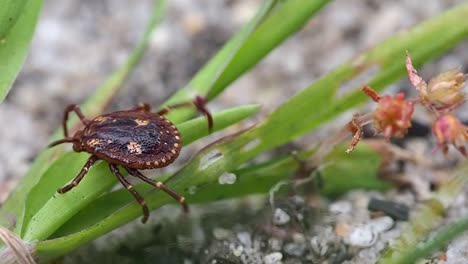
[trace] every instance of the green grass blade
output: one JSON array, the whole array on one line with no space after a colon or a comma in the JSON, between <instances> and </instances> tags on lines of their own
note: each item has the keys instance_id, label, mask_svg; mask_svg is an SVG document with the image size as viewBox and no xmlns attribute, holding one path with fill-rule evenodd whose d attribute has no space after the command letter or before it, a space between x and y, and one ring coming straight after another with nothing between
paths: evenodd
<instances>
[{"instance_id":1,"label":"green grass blade","mask_svg":"<svg viewBox=\"0 0 468 264\"><path fill-rule=\"evenodd\" d=\"M233 41L236 45L230 53L228 57L221 67L218 68L212 79L206 88L208 92L206 96L209 100L213 98L223 90L227 85L219 86L220 80L224 80L226 74L232 72L232 65L235 64L235 59L240 57L240 49L244 47L248 39L252 40L251 36L258 27L265 19L279 2L278 0L265 0L264 3L255 16L244 28L245 33L241 31L239 34L242 37L237 41Z\"/></svg>"},{"instance_id":2,"label":"green grass blade","mask_svg":"<svg viewBox=\"0 0 468 264\"><path fill-rule=\"evenodd\" d=\"M29 49L29 48L43 2L42 0L27 1L21 0L14 2L16 0L0 0L0 7L4 8L0 12L0 13L9 17L1 17L0 21L11 21L11 23L2 23L0 30L0 56L2 63L0 63L0 103L3 101L11 87L23 64ZM13 6L11 5L17 6L11 10L7 10L7 6Z\"/></svg>"},{"instance_id":3,"label":"green grass blade","mask_svg":"<svg viewBox=\"0 0 468 264\"><path fill-rule=\"evenodd\" d=\"M172 104L189 100L193 98L195 94L206 95L211 100L230 84L251 68L276 47L286 39L297 31L314 15L324 6L331 1L327 0L304 1L300 0L276 1L266 0L255 17L218 52L196 75L187 86L180 90L165 103ZM171 120L185 120L193 114L193 111L185 111L177 117L170 116Z\"/></svg>"},{"instance_id":4,"label":"green grass blade","mask_svg":"<svg viewBox=\"0 0 468 264\"><path fill-rule=\"evenodd\" d=\"M21 16L24 11L25 5L26 7L27 0L1 0L0 3L0 39L3 39L10 31L15 25L18 20Z\"/></svg>"},{"instance_id":5,"label":"green grass blade","mask_svg":"<svg viewBox=\"0 0 468 264\"><path fill-rule=\"evenodd\" d=\"M266 16L252 35L240 47L237 53L227 66L222 74L218 77L208 93L208 98L213 98L232 82L245 72L255 66L258 61L266 55L273 49L302 27L307 21L323 7L331 1L325 0L315 1L291 0L289 1L275 1L274 5L270 10L268 16Z\"/></svg>"},{"instance_id":6,"label":"green grass blade","mask_svg":"<svg viewBox=\"0 0 468 264\"><path fill-rule=\"evenodd\" d=\"M144 34L137 46L127 60L125 64L120 67L103 85L99 87L94 95L88 99L83 106L83 111L86 115L91 116L97 115L103 111L109 102L121 87L140 59L149 43L150 38L156 27L161 20L165 10L165 6L164 1L156 1L154 10ZM58 157L64 153L64 148L61 146L51 149L46 149L37 156L31 167L26 175L14 191L3 205L3 209L9 213L17 216L17 232L20 234L23 220L22 212L25 201L28 194L35 184L39 181L41 176ZM60 129L54 133L53 140L61 137L63 131ZM77 124L77 118L72 117L69 124L72 127ZM38 1L29 1L32 2L40 2Z\"/></svg>"}]
</instances>

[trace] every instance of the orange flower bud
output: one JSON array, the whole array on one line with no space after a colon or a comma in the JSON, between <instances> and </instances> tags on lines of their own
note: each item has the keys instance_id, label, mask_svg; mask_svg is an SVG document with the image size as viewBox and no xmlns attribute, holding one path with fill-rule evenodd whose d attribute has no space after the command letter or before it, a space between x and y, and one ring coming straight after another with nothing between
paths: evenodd
<instances>
[{"instance_id":1,"label":"orange flower bud","mask_svg":"<svg viewBox=\"0 0 468 264\"><path fill-rule=\"evenodd\" d=\"M383 96L379 99L377 108L373 114L374 126L377 132L383 133L387 140L393 137L403 137L407 132L409 127L411 127L411 117L413 113L414 109L414 103L410 101L406 101L403 93L399 93L393 97L388 95Z\"/></svg>"}]
</instances>

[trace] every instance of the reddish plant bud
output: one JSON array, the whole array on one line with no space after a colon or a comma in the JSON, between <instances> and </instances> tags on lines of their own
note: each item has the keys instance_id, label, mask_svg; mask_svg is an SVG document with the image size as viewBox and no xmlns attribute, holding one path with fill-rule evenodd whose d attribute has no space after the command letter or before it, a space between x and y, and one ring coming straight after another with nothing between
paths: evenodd
<instances>
[{"instance_id":1,"label":"reddish plant bud","mask_svg":"<svg viewBox=\"0 0 468 264\"><path fill-rule=\"evenodd\" d=\"M377 108L373 114L374 126L377 132L383 133L387 140L393 137L403 137L407 132L409 127L411 127L411 117L413 113L414 109L414 103L410 101L406 101L403 93L399 93L393 97L388 95L382 96L378 102Z\"/></svg>"},{"instance_id":2,"label":"reddish plant bud","mask_svg":"<svg viewBox=\"0 0 468 264\"><path fill-rule=\"evenodd\" d=\"M467 155L465 147L464 148L465 143L468 139L468 128L463 124L455 116L450 114L445 114L447 115L440 116L433 125L433 133L437 141L438 146L442 148L444 154L447 155L448 149L448 145L453 145L459 152L465 156Z\"/></svg>"},{"instance_id":3,"label":"reddish plant bud","mask_svg":"<svg viewBox=\"0 0 468 264\"><path fill-rule=\"evenodd\" d=\"M411 101L406 101L404 93L399 93L393 97L388 95L381 96L369 86L363 86L362 91L376 102L378 103L377 109L373 113L362 116L358 115L354 115L352 120L346 125L346 130L353 134L353 138L351 143L346 152L349 153L353 150L360 140L363 132L363 126L373 121L375 129L378 133L383 133L386 139L388 140L392 137L402 137L406 134L409 127L411 127L411 117L414 111L414 103Z\"/></svg>"}]
</instances>

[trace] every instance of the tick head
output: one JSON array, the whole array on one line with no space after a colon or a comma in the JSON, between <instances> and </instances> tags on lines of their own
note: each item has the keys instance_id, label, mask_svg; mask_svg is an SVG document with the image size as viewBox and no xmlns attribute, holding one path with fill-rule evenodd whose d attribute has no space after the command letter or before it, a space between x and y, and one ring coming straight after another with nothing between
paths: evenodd
<instances>
[{"instance_id":1,"label":"tick head","mask_svg":"<svg viewBox=\"0 0 468 264\"><path fill-rule=\"evenodd\" d=\"M73 137L73 149L75 152L79 152L84 151L85 148L83 140L83 132L82 130L78 130Z\"/></svg>"}]
</instances>

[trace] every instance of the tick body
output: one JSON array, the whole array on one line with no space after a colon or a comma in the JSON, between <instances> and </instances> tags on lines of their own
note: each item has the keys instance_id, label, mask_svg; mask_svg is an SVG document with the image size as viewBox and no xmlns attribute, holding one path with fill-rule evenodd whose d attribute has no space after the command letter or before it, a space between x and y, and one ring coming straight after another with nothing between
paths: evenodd
<instances>
[{"instance_id":1,"label":"tick body","mask_svg":"<svg viewBox=\"0 0 468 264\"><path fill-rule=\"evenodd\" d=\"M205 100L198 96L193 102L180 104L165 108L157 113L151 113L149 105L141 105L134 109L114 112L102 115L90 120L85 117L77 105L69 105L64 112L63 125L65 137L49 144L53 146L64 143L73 143L73 149L77 152L87 152L91 155L79 174L70 183L57 191L64 194L79 184L93 164L99 160L107 161L111 171L125 188L129 191L140 204L143 210L143 217L142 222L146 222L149 216L149 210L144 199L133 187L118 170L118 166L123 167L129 174L142 180L165 192L181 203L187 212L188 207L184 197L178 194L161 182L155 181L141 174L138 170L153 169L164 167L172 163L179 155L182 145L182 141L179 131L173 123L163 116L172 109L194 105L198 110L207 116L210 132L213 124L211 114L205 109ZM76 112L84 126L83 130L78 130L73 136L69 137L66 123L70 112Z\"/></svg>"},{"instance_id":2,"label":"tick body","mask_svg":"<svg viewBox=\"0 0 468 264\"><path fill-rule=\"evenodd\" d=\"M173 162L178 156L180 152L182 144L180 134L177 128L167 119L163 116L155 113L134 111L121 111L99 116L88 123L82 132L82 139L78 148L93 154L102 160L105 160L113 164L125 166L134 169L152 169L164 167Z\"/></svg>"}]
</instances>

